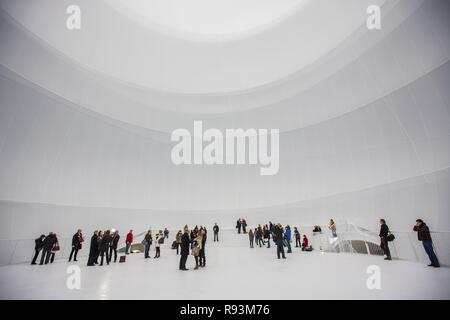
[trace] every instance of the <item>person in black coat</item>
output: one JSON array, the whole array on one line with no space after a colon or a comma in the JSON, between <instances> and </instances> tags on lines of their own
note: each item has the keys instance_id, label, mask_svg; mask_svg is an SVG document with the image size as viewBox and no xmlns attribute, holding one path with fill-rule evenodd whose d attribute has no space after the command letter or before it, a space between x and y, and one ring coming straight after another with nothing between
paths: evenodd
<instances>
[{"instance_id":1,"label":"person in black coat","mask_svg":"<svg viewBox=\"0 0 450 320\"><path fill-rule=\"evenodd\" d=\"M110 230L107 230L102 238L102 239L99 246L101 259L100 266L103 266L103 263L105 255L106 255L106 262L109 266L110 257L109 259L109 248L112 238L111 240Z\"/></svg>"},{"instance_id":2,"label":"person in black coat","mask_svg":"<svg viewBox=\"0 0 450 320\"><path fill-rule=\"evenodd\" d=\"M109 250L109 258L110 262L112 258L112 253L114 253L114 262L118 261L117 260L117 248L120 237L119 232L117 229L113 234L112 237Z\"/></svg>"},{"instance_id":3,"label":"person in black coat","mask_svg":"<svg viewBox=\"0 0 450 320\"><path fill-rule=\"evenodd\" d=\"M78 252L82 247L83 238L82 233L80 228L79 230L78 228L77 233L74 234L72 238L72 247L68 262L69 261L70 263L72 259L72 256L74 256L74 261L77 261L77 254Z\"/></svg>"},{"instance_id":4,"label":"person in black coat","mask_svg":"<svg viewBox=\"0 0 450 320\"><path fill-rule=\"evenodd\" d=\"M238 228L238 232L239 234L241 233L241 229L242 225L241 219L238 219L236 225L237 230Z\"/></svg>"},{"instance_id":5,"label":"person in black coat","mask_svg":"<svg viewBox=\"0 0 450 320\"><path fill-rule=\"evenodd\" d=\"M185 226L183 235L181 237L180 253L181 257L180 258L179 269L184 271L187 270L186 265L187 258L189 254L190 245L191 241L189 235L189 231L187 226Z\"/></svg>"},{"instance_id":6,"label":"person in black coat","mask_svg":"<svg viewBox=\"0 0 450 320\"><path fill-rule=\"evenodd\" d=\"M205 253L206 247L205 249L207 237L207 232L206 227L202 229L203 234L199 256L199 261L200 267L205 267L206 263L206 257Z\"/></svg>"},{"instance_id":7,"label":"person in black coat","mask_svg":"<svg viewBox=\"0 0 450 320\"><path fill-rule=\"evenodd\" d=\"M247 224L245 219L242 219L241 226L242 224L243 233L246 234L247 232L246 230Z\"/></svg>"},{"instance_id":8,"label":"person in black coat","mask_svg":"<svg viewBox=\"0 0 450 320\"><path fill-rule=\"evenodd\" d=\"M98 231L96 230L91 238L90 244L90 248L88 261L87 265L89 266L93 266L97 256L98 256Z\"/></svg>"},{"instance_id":9,"label":"person in black coat","mask_svg":"<svg viewBox=\"0 0 450 320\"><path fill-rule=\"evenodd\" d=\"M436 268L440 268L440 264L436 255L434 251L433 244L430 231L428 227L425 222L424 223L422 219L416 219L416 225L412 229L418 233L418 240L423 242L422 243L424 248L431 262L432 263L427 266L432 266Z\"/></svg>"},{"instance_id":10,"label":"person in black coat","mask_svg":"<svg viewBox=\"0 0 450 320\"><path fill-rule=\"evenodd\" d=\"M55 234L52 232L50 232L48 236L44 239L43 243L42 252L41 258L40 265L43 265L45 260L45 264L48 264L49 261L51 256L51 251L54 245L57 241Z\"/></svg>"},{"instance_id":11,"label":"person in black coat","mask_svg":"<svg viewBox=\"0 0 450 320\"><path fill-rule=\"evenodd\" d=\"M41 235L39 238L35 239L35 254L32 260L31 265L35 265L40 251L42 250L44 242L45 236L46 235Z\"/></svg>"},{"instance_id":12,"label":"person in black coat","mask_svg":"<svg viewBox=\"0 0 450 320\"><path fill-rule=\"evenodd\" d=\"M386 219L380 219L380 225L381 225L380 229L379 236L381 240L380 246L386 256L385 260L391 260L391 258L390 249L389 249L387 237L389 233L389 228L386 223L385 220Z\"/></svg>"},{"instance_id":13,"label":"person in black coat","mask_svg":"<svg viewBox=\"0 0 450 320\"><path fill-rule=\"evenodd\" d=\"M219 241L218 232L219 234L219 227L216 222L213 228L214 236L214 240L212 241L216 242L214 241Z\"/></svg>"},{"instance_id":14,"label":"person in black coat","mask_svg":"<svg viewBox=\"0 0 450 320\"><path fill-rule=\"evenodd\" d=\"M284 250L283 239L283 230L280 224L274 226L274 231L275 239L277 247L277 256L279 260L280 258L280 254L281 254L283 259L286 259Z\"/></svg>"}]
</instances>

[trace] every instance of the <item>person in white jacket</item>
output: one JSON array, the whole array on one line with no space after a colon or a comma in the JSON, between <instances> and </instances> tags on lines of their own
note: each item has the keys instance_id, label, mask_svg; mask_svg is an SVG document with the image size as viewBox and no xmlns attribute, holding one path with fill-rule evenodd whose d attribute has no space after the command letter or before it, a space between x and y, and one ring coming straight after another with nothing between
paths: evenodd
<instances>
[{"instance_id":1,"label":"person in white jacket","mask_svg":"<svg viewBox=\"0 0 450 320\"><path fill-rule=\"evenodd\" d=\"M156 235L155 242L156 253L154 258L159 258L160 256L160 246L164 241L164 235L162 231L163 230L159 230L158 234Z\"/></svg>"}]
</instances>

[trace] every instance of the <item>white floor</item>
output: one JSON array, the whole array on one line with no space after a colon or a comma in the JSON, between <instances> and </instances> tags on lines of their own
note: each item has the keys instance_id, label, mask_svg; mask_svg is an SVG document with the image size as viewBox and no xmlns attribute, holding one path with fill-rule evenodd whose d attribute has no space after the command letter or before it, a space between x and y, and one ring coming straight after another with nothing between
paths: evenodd
<instances>
[{"instance_id":1,"label":"white floor","mask_svg":"<svg viewBox=\"0 0 450 320\"><path fill-rule=\"evenodd\" d=\"M192 271L194 261L191 255L188 260L188 266L192 270L184 272L178 270L178 256L166 244L162 251L160 259L144 259L142 254L129 254L127 263L98 267L87 267L85 258L76 263L81 267L81 290L71 290L66 287L67 267L71 265L65 261L57 261L51 265L44 266L23 264L0 267L0 299L7 299L450 299L450 268L435 269L418 263L405 261L384 261L382 257L374 256L312 252L301 252L297 249L284 260L276 260L275 249L257 248L251 249L245 246L247 236L232 234L224 237L223 241L216 243L212 242L211 236L207 245L207 268ZM369 290L365 284L369 275L366 268L371 265L379 265L381 272L381 290Z\"/></svg>"}]
</instances>

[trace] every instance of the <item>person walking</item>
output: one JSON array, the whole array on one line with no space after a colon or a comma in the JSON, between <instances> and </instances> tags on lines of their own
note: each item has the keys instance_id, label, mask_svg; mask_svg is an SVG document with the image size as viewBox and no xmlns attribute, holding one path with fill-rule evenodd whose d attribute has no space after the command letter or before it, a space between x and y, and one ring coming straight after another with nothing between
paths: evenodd
<instances>
[{"instance_id":1,"label":"person walking","mask_svg":"<svg viewBox=\"0 0 450 320\"><path fill-rule=\"evenodd\" d=\"M125 241L126 246L125 250L125 254L129 254L129 250L131 247L133 240L133 230L130 230L126 237L126 243Z\"/></svg>"},{"instance_id":2,"label":"person walking","mask_svg":"<svg viewBox=\"0 0 450 320\"><path fill-rule=\"evenodd\" d=\"M217 223L216 222L213 228L214 238L215 239L212 241L216 242L214 241L219 241L219 236L218 238L219 231L219 227Z\"/></svg>"},{"instance_id":3,"label":"person walking","mask_svg":"<svg viewBox=\"0 0 450 320\"><path fill-rule=\"evenodd\" d=\"M298 227L294 227L294 235L296 243L295 245L296 249L297 247L301 247L301 238L300 233L297 228Z\"/></svg>"},{"instance_id":4,"label":"person walking","mask_svg":"<svg viewBox=\"0 0 450 320\"><path fill-rule=\"evenodd\" d=\"M384 259L387 260L392 260L391 258L390 249L389 249L387 237L389 233L389 228L386 223L385 219L380 219L380 226L381 224L379 235L381 241L380 246L386 256Z\"/></svg>"},{"instance_id":5,"label":"person walking","mask_svg":"<svg viewBox=\"0 0 450 320\"><path fill-rule=\"evenodd\" d=\"M45 238L43 242L41 258L40 263L40 265L47 264L48 264L49 261L51 256L51 251L53 247L53 246L56 242L56 238L52 231L45 237Z\"/></svg>"},{"instance_id":6,"label":"person walking","mask_svg":"<svg viewBox=\"0 0 450 320\"><path fill-rule=\"evenodd\" d=\"M189 255L190 243L189 230L187 226L185 226L183 235L181 236L180 255L181 255L179 265L179 270L183 270L184 271L188 270L186 267L186 263L188 255Z\"/></svg>"},{"instance_id":7,"label":"person walking","mask_svg":"<svg viewBox=\"0 0 450 320\"><path fill-rule=\"evenodd\" d=\"M71 262L72 258L72 256L74 257L74 261L77 261L77 256L79 249L80 251L82 247L82 243L84 240L82 234L82 230L80 229L78 229L76 233L73 235L72 240L72 247L69 258L68 262Z\"/></svg>"},{"instance_id":8,"label":"person walking","mask_svg":"<svg viewBox=\"0 0 450 320\"><path fill-rule=\"evenodd\" d=\"M329 224L329 229L331 230L333 237L337 237L336 229L336 225L333 219L330 219Z\"/></svg>"},{"instance_id":9,"label":"person walking","mask_svg":"<svg viewBox=\"0 0 450 320\"><path fill-rule=\"evenodd\" d=\"M98 231L96 230L92 236L91 239L90 243L90 247L89 256L87 264L89 266L94 266L98 252Z\"/></svg>"},{"instance_id":10,"label":"person walking","mask_svg":"<svg viewBox=\"0 0 450 320\"><path fill-rule=\"evenodd\" d=\"M148 230L148 231L144 238L144 244L145 248L144 253L145 259L150 258L149 253L153 239L152 238L151 230Z\"/></svg>"},{"instance_id":11,"label":"person walking","mask_svg":"<svg viewBox=\"0 0 450 320\"><path fill-rule=\"evenodd\" d=\"M46 235L41 235L39 238L35 239L35 254L32 260L31 265L36 265L36 261L38 257L40 251L42 250L44 242L45 236Z\"/></svg>"},{"instance_id":12,"label":"person walking","mask_svg":"<svg viewBox=\"0 0 450 320\"><path fill-rule=\"evenodd\" d=\"M254 233L252 229L250 229L248 234L249 236L250 248L254 248Z\"/></svg>"},{"instance_id":13,"label":"person walking","mask_svg":"<svg viewBox=\"0 0 450 320\"><path fill-rule=\"evenodd\" d=\"M112 257L112 253L114 253L114 264L117 260L117 248L120 237L119 232L118 230L114 231L110 245L109 252L109 258L111 262Z\"/></svg>"},{"instance_id":14,"label":"person walking","mask_svg":"<svg viewBox=\"0 0 450 320\"><path fill-rule=\"evenodd\" d=\"M160 247L163 242L165 237L162 231L163 230L159 230L159 231L155 238L155 247L156 251L154 259L155 258L160 258Z\"/></svg>"},{"instance_id":15,"label":"person walking","mask_svg":"<svg viewBox=\"0 0 450 320\"><path fill-rule=\"evenodd\" d=\"M285 229L284 236L284 240L286 244L287 248L287 253L292 253L291 246L291 230L289 225L287 225Z\"/></svg>"},{"instance_id":16,"label":"person walking","mask_svg":"<svg viewBox=\"0 0 450 320\"><path fill-rule=\"evenodd\" d=\"M284 260L285 259L286 259L284 250L283 239L283 230L281 224L279 224L274 227L274 232L276 240L277 250L277 258L280 259L280 254Z\"/></svg>"},{"instance_id":17,"label":"person walking","mask_svg":"<svg viewBox=\"0 0 450 320\"><path fill-rule=\"evenodd\" d=\"M413 228L413 230L417 232L418 236L418 240L423 242L422 243L423 247L429 258L431 263L427 266L432 266L436 268L440 268L440 264L436 255L434 251L433 244L430 231L428 227L425 222L424 223L422 219L417 219L416 224Z\"/></svg>"},{"instance_id":18,"label":"person walking","mask_svg":"<svg viewBox=\"0 0 450 320\"><path fill-rule=\"evenodd\" d=\"M109 248L111 241L111 239L110 230L107 230L103 236L100 243L100 247L99 247L101 259L100 266L103 266L104 257L106 256L106 262L108 266L109 264L110 259L109 254Z\"/></svg>"}]
</instances>

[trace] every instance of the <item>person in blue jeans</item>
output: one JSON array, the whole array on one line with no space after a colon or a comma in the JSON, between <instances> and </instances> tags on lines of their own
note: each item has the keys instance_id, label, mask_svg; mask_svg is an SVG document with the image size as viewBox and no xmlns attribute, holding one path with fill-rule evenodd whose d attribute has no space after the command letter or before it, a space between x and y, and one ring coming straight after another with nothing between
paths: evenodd
<instances>
[{"instance_id":1,"label":"person in blue jeans","mask_svg":"<svg viewBox=\"0 0 450 320\"><path fill-rule=\"evenodd\" d=\"M148 230L147 234L145 235L144 242L145 248L144 255L145 259L150 258L149 253L152 243L152 237L151 230Z\"/></svg>"},{"instance_id":2,"label":"person in blue jeans","mask_svg":"<svg viewBox=\"0 0 450 320\"><path fill-rule=\"evenodd\" d=\"M277 251L277 258L280 259L280 253L282 257L284 259L286 259L284 250L283 239L283 229L280 223L278 225L274 227L274 234L276 239Z\"/></svg>"},{"instance_id":3,"label":"person in blue jeans","mask_svg":"<svg viewBox=\"0 0 450 320\"><path fill-rule=\"evenodd\" d=\"M438 259L434 251L433 244L430 232L428 226L424 223L422 219L417 219L416 224L413 229L415 231L418 233L418 240L423 242L422 243L424 248L431 262L432 263L427 266L432 266L439 269L440 265Z\"/></svg>"},{"instance_id":4,"label":"person in blue jeans","mask_svg":"<svg viewBox=\"0 0 450 320\"><path fill-rule=\"evenodd\" d=\"M284 236L285 241L287 248L287 253L292 253L291 246L291 230L289 225L287 225L285 229Z\"/></svg>"}]
</instances>

